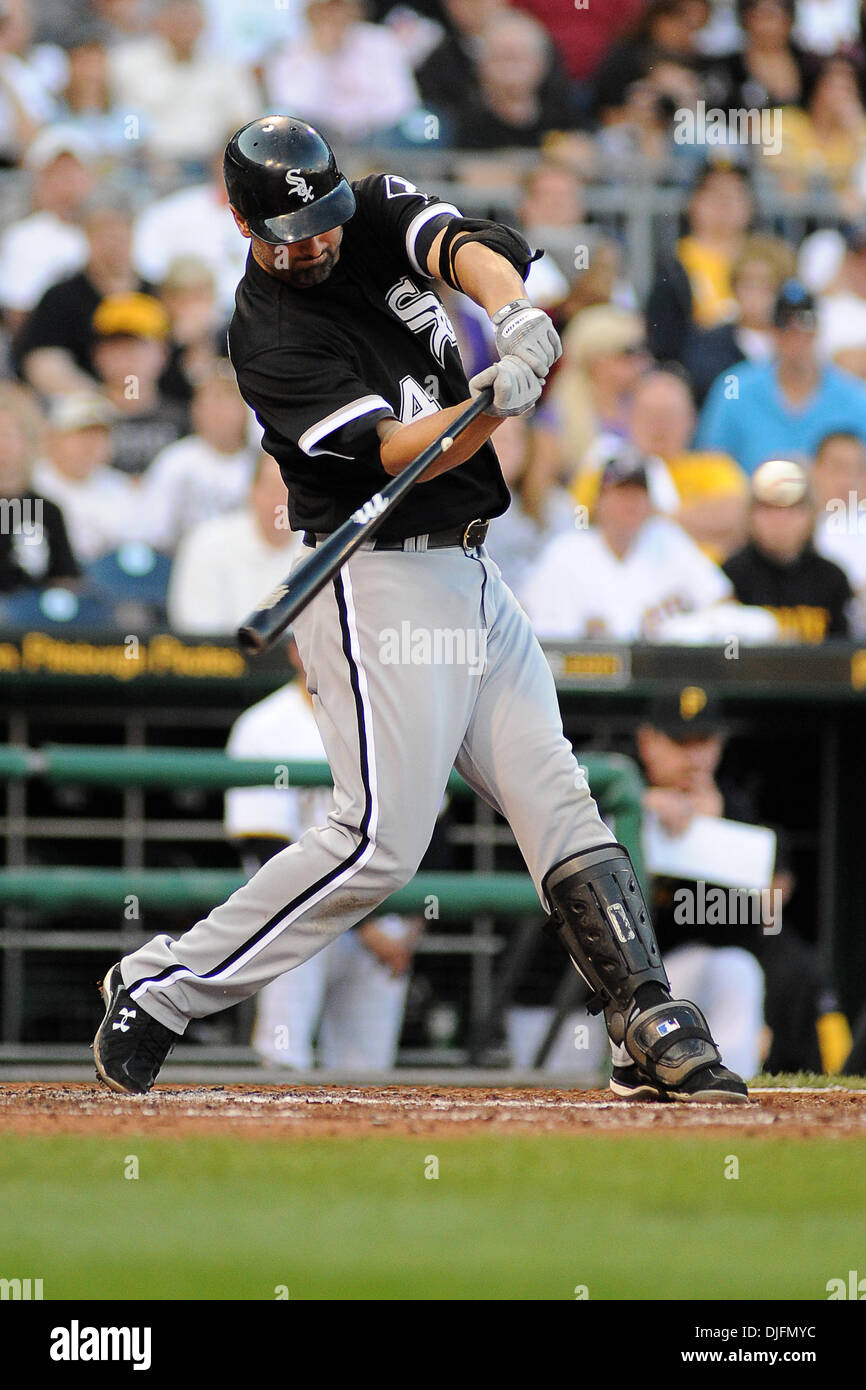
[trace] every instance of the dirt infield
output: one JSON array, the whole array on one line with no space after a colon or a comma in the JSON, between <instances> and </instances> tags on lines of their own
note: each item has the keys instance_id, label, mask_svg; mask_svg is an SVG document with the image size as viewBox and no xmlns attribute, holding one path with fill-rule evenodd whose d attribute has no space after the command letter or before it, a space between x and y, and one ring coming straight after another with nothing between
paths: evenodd
<instances>
[{"instance_id":1,"label":"dirt infield","mask_svg":"<svg viewBox=\"0 0 866 1390\"><path fill-rule=\"evenodd\" d=\"M621 1132L724 1131L775 1137L866 1138L866 1090L756 1091L748 1106L639 1104L615 1101L607 1091L590 1091L432 1086L161 1085L145 1097L119 1096L97 1084L4 1083L0 1085L0 1129L22 1134L53 1135L68 1133L122 1135L130 1133L179 1136L220 1132L253 1139L351 1137L370 1134L445 1135L470 1132L572 1132L577 1134Z\"/></svg>"}]
</instances>

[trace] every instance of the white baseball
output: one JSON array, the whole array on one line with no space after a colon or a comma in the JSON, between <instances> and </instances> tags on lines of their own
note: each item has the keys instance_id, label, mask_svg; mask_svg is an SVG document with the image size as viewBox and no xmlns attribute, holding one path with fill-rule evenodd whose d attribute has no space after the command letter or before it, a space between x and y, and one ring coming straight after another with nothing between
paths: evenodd
<instances>
[{"instance_id":1,"label":"white baseball","mask_svg":"<svg viewBox=\"0 0 866 1390\"><path fill-rule=\"evenodd\" d=\"M752 484L754 492L770 505L789 506L800 501L804 495L805 485L804 469L792 460L776 459L763 463L753 475Z\"/></svg>"}]
</instances>

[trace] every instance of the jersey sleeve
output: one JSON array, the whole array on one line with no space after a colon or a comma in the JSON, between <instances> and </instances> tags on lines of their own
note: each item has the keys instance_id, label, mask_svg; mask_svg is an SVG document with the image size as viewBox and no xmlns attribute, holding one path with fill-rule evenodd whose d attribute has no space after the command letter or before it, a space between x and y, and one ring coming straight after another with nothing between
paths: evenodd
<instances>
[{"instance_id":1,"label":"jersey sleeve","mask_svg":"<svg viewBox=\"0 0 866 1390\"><path fill-rule=\"evenodd\" d=\"M241 393L254 410L265 430L265 448L269 431L281 440L288 440L311 458L323 455L352 460L375 441L375 426L378 421L395 415L395 411L385 398L367 386L348 361L326 348L307 347L303 351L285 347L256 356L236 372Z\"/></svg>"},{"instance_id":2,"label":"jersey sleeve","mask_svg":"<svg viewBox=\"0 0 866 1390\"><path fill-rule=\"evenodd\" d=\"M427 256L435 238L451 218L463 216L458 208L434 195L424 193L408 180L395 174L381 173L371 175L357 182L354 187L359 207L374 220L378 233L384 240L386 249L392 256L402 257L413 271L428 277Z\"/></svg>"}]
</instances>

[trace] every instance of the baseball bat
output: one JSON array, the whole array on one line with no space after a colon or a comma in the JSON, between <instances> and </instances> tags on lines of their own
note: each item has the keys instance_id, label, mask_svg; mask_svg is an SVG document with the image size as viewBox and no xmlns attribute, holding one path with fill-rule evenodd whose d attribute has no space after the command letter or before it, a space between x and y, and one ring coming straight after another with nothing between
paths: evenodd
<instances>
[{"instance_id":1,"label":"baseball bat","mask_svg":"<svg viewBox=\"0 0 866 1390\"><path fill-rule=\"evenodd\" d=\"M493 398L493 387L486 387L437 439L357 510L335 531L319 544L303 565L268 594L238 630L237 639L242 650L251 656L264 652L279 638L293 620L333 577L356 550L373 536L399 502L433 462L450 449L456 437L490 406Z\"/></svg>"}]
</instances>

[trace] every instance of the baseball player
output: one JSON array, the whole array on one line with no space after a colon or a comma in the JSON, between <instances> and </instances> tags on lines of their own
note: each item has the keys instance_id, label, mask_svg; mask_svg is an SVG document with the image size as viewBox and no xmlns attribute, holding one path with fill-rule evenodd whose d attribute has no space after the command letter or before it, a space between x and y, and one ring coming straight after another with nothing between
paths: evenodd
<instances>
[{"instance_id":1,"label":"baseball player","mask_svg":"<svg viewBox=\"0 0 866 1390\"><path fill-rule=\"evenodd\" d=\"M527 618L483 547L488 520L505 512L509 498L490 439L502 418L530 412L562 347L549 318L525 299L524 280L533 254L520 236L498 223L471 219L396 174L375 174L349 185L324 139L305 122L275 114L238 130L226 147L224 170L235 222L252 243L230 330L230 351L240 389L262 426L264 448L278 460L288 489L290 519L312 549L432 443L487 385L494 387L491 407L474 420L295 621L294 631L335 785L329 819L269 860L247 883L177 940L161 935L110 968L101 987L107 1010L93 1045L98 1074L115 1090L145 1092L188 1022L241 1000L319 951L411 879L426 849L452 765L509 822L555 931L593 992L589 1008L604 1015L613 1050L612 1090L630 1099L742 1102L745 1084L724 1066L701 1012L688 1001L672 999L646 905L627 853L603 822L563 730L552 675ZM440 282L470 297L490 315L501 360L466 382L451 326L436 290Z\"/></svg>"}]
</instances>

